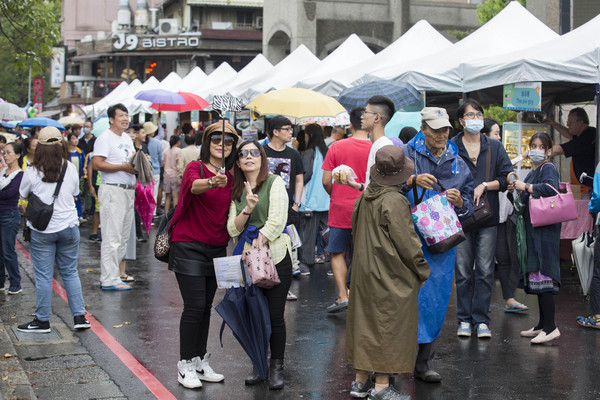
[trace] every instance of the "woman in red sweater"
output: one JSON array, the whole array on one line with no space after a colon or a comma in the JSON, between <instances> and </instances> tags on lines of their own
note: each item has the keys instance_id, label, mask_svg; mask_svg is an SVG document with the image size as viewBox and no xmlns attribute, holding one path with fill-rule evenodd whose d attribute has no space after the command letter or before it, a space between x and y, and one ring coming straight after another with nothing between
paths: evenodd
<instances>
[{"instance_id":1,"label":"woman in red sweater","mask_svg":"<svg viewBox=\"0 0 600 400\"><path fill-rule=\"evenodd\" d=\"M200 160L191 162L186 168L182 179L179 201L172 219L171 249L169 259L169 269L175 272L183 300L184 307L180 322L180 360L178 364L178 382L188 388L197 388L202 386L201 380L212 382L222 381L224 376L213 371L208 362L210 354L206 351L212 303L217 287L212 258L226 256L226 249L229 239L226 224L231 195L232 177L230 173L220 174L223 143L226 169L231 170L235 157L234 146L239 136L233 127L226 123L224 129L222 121L208 126L204 132L200 156Z\"/></svg>"}]
</instances>

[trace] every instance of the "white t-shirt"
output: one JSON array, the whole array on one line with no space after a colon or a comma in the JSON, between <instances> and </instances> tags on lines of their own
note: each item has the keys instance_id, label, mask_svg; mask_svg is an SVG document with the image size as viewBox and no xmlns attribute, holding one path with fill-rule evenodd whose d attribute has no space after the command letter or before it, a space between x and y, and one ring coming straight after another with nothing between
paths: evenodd
<instances>
[{"instance_id":1,"label":"white t-shirt","mask_svg":"<svg viewBox=\"0 0 600 400\"><path fill-rule=\"evenodd\" d=\"M389 145L393 145L393 142L387 137L383 136L377 140L373 143L369 153L366 173L365 184L365 188L369 184L370 180L370 169L375 163L376 152L381 148Z\"/></svg>"},{"instance_id":2,"label":"white t-shirt","mask_svg":"<svg viewBox=\"0 0 600 400\"><path fill-rule=\"evenodd\" d=\"M122 133L120 136L108 129L99 135L95 142L94 146L93 155L105 157L105 161L111 164L119 165L128 163L135 152L133 142L128 134ZM134 185L136 181L135 175L123 171L113 172L107 172L101 171L102 183L123 184Z\"/></svg>"},{"instance_id":3,"label":"white t-shirt","mask_svg":"<svg viewBox=\"0 0 600 400\"><path fill-rule=\"evenodd\" d=\"M74 197L79 194L79 175L75 166L69 161L68 166L57 198L54 204L53 213L50 221L47 227L43 232L36 229L28 222L28 226L34 230L45 233L54 233L79 224ZM22 198L27 198L31 192L37 195L45 204L51 204L57 183L42 182L43 174L34 167L29 166L24 172L19 191Z\"/></svg>"}]
</instances>

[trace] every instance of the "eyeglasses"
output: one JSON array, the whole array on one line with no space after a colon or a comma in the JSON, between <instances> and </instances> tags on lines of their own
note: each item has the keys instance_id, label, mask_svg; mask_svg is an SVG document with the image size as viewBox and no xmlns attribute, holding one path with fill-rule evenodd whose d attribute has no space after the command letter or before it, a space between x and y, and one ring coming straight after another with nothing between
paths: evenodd
<instances>
[{"instance_id":1,"label":"eyeglasses","mask_svg":"<svg viewBox=\"0 0 600 400\"><path fill-rule=\"evenodd\" d=\"M210 139L213 144L220 144L222 141L222 135L212 135ZM226 146L232 146L235 140L235 139L229 136L226 136L224 140L225 147Z\"/></svg>"},{"instance_id":2,"label":"eyeglasses","mask_svg":"<svg viewBox=\"0 0 600 400\"><path fill-rule=\"evenodd\" d=\"M364 116L366 114L372 114L376 115L380 113L364 110L361 112L361 116Z\"/></svg>"},{"instance_id":3,"label":"eyeglasses","mask_svg":"<svg viewBox=\"0 0 600 400\"><path fill-rule=\"evenodd\" d=\"M253 149L243 149L238 152L239 159L240 158L245 158L249 156L247 155L251 155L253 157L259 157L261 154L260 150L255 148Z\"/></svg>"},{"instance_id":4,"label":"eyeglasses","mask_svg":"<svg viewBox=\"0 0 600 400\"><path fill-rule=\"evenodd\" d=\"M278 129L281 131L293 131L293 128L291 127L283 127Z\"/></svg>"},{"instance_id":5,"label":"eyeglasses","mask_svg":"<svg viewBox=\"0 0 600 400\"><path fill-rule=\"evenodd\" d=\"M484 114L480 112L474 113L475 112L472 112L464 114L463 119L465 118L470 119L477 118L482 119L484 116Z\"/></svg>"}]
</instances>

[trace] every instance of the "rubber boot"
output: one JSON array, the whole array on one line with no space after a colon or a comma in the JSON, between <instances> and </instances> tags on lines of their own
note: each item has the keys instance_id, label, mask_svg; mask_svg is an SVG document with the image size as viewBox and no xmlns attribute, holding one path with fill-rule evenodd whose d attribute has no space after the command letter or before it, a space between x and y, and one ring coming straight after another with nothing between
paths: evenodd
<instances>
[{"instance_id":1,"label":"rubber boot","mask_svg":"<svg viewBox=\"0 0 600 400\"><path fill-rule=\"evenodd\" d=\"M245 382L246 385L255 385L263 381L256 369L256 368L253 367L253 369L251 373L246 377Z\"/></svg>"},{"instance_id":2,"label":"rubber boot","mask_svg":"<svg viewBox=\"0 0 600 400\"><path fill-rule=\"evenodd\" d=\"M283 359L270 359L270 366L269 389L272 390L279 390L283 389L284 385L283 370L284 368L283 363Z\"/></svg>"}]
</instances>

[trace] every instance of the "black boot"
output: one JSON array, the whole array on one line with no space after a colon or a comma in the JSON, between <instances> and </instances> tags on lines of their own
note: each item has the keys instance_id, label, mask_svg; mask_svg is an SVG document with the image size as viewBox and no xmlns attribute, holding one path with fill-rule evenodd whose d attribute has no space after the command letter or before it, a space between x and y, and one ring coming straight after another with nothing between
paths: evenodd
<instances>
[{"instance_id":1,"label":"black boot","mask_svg":"<svg viewBox=\"0 0 600 400\"><path fill-rule=\"evenodd\" d=\"M270 366L269 389L272 390L279 390L283 389L284 384L283 371L284 368L283 363L283 359L270 359Z\"/></svg>"},{"instance_id":2,"label":"black boot","mask_svg":"<svg viewBox=\"0 0 600 400\"><path fill-rule=\"evenodd\" d=\"M246 377L245 382L246 385L255 385L262 382L263 381L256 369L253 366L253 369L251 373Z\"/></svg>"}]
</instances>

